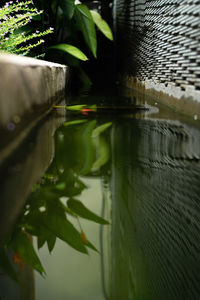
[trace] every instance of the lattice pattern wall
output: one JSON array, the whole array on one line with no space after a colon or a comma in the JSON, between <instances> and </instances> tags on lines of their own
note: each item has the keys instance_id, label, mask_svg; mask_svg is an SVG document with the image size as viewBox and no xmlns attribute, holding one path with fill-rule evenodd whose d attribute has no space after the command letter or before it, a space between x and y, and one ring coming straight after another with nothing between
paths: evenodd
<instances>
[{"instance_id":1,"label":"lattice pattern wall","mask_svg":"<svg viewBox=\"0 0 200 300\"><path fill-rule=\"evenodd\" d=\"M181 91L185 91L189 88L190 92L193 92L200 96L200 0L115 0L114 10L115 26L118 50L119 64L120 71L130 76L135 76L140 80L153 80L158 83L163 83L166 88L169 84L179 88Z\"/></svg>"},{"instance_id":2,"label":"lattice pattern wall","mask_svg":"<svg viewBox=\"0 0 200 300\"><path fill-rule=\"evenodd\" d=\"M125 121L119 120L112 128L112 167L111 191L112 199L112 222L110 268L112 272L110 276L110 293L108 298L118 300L124 299L131 300L196 300L200 299L200 267L199 262L200 238L200 203L199 199L200 191L200 131L179 122L175 122L148 120L134 120L129 119Z\"/></svg>"}]
</instances>

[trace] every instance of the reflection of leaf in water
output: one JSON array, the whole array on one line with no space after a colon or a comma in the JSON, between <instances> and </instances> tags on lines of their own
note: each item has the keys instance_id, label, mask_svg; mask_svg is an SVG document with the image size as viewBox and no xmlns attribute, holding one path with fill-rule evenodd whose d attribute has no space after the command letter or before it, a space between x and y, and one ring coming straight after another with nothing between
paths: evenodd
<instances>
[{"instance_id":1,"label":"reflection of leaf in water","mask_svg":"<svg viewBox=\"0 0 200 300\"><path fill-rule=\"evenodd\" d=\"M66 183L65 182L61 182L59 183L54 187L58 190L62 190L61 191L65 189L66 187Z\"/></svg>"},{"instance_id":2,"label":"reflection of leaf in water","mask_svg":"<svg viewBox=\"0 0 200 300\"><path fill-rule=\"evenodd\" d=\"M85 245L93 250L97 252L99 252L96 248L92 243L88 241L87 237L86 237L84 232L81 230L81 234L80 232L81 238L82 240Z\"/></svg>"},{"instance_id":3,"label":"reflection of leaf in water","mask_svg":"<svg viewBox=\"0 0 200 300\"><path fill-rule=\"evenodd\" d=\"M49 252L53 252L52 251L54 247L56 242L56 238L55 234L53 234L49 232L48 238L47 239L47 243L49 251Z\"/></svg>"},{"instance_id":4,"label":"reflection of leaf in water","mask_svg":"<svg viewBox=\"0 0 200 300\"><path fill-rule=\"evenodd\" d=\"M83 119L82 120L78 120L68 121L63 124L65 126L70 126L79 124L87 122L87 120Z\"/></svg>"},{"instance_id":5,"label":"reflection of leaf in water","mask_svg":"<svg viewBox=\"0 0 200 300\"><path fill-rule=\"evenodd\" d=\"M108 159L109 161L110 153L109 148L106 142L103 137L99 136L96 136L93 140L93 142L95 146L97 155L97 159L96 160L93 164L91 170L93 172L94 172L98 170L107 163Z\"/></svg>"},{"instance_id":6,"label":"reflection of leaf in water","mask_svg":"<svg viewBox=\"0 0 200 300\"><path fill-rule=\"evenodd\" d=\"M91 137L93 130L96 125L96 120L94 120L90 122L84 125L84 126L77 137L78 137L80 141L79 144L81 147L79 151L80 154L82 159L81 160L83 163L81 169L79 170L79 174L82 175L86 175L90 170L92 166L94 159L95 155L94 146L93 146Z\"/></svg>"},{"instance_id":7,"label":"reflection of leaf in water","mask_svg":"<svg viewBox=\"0 0 200 300\"><path fill-rule=\"evenodd\" d=\"M22 270L23 267L23 263L21 258L19 254L20 253L15 253L13 256L13 262L19 265L20 270Z\"/></svg>"},{"instance_id":8,"label":"reflection of leaf in water","mask_svg":"<svg viewBox=\"0 0 200 300\"><path fill-rule=\"evenodd\" d=\"M97 215L84 206L82 202L78 200L73 199L69 199L67 202L68 207L75 213L79 216L88 220L90 220L100 224L109 224L109 222L102 218Z\"/></svg>"},{"instance_id":9,"label":"reflection of leaf in water","mask_svg":"<svg viewBox=\"0 0 200 300\"><path fill-rule=\"evenodd\" d=\"M47 243L47 247L48 245L49 252L53 252L52 251L55 245L56 239L56 235L54 234L49 230L45 227L40 225L40 230L38 230L38 235L37 233L38 241L38 249L40 249L45 243L46 241ZM36 230L37 232L37 229Z\"/></svg>"},{"instance_id":10,"label":"reflection of leaf in water","mask_svg":"<svg viewBox=\"0 0 200 300\"><path fill-rule=\"evenodd\" d=\"M60 216L52 212L51 214L49 213L44 219L44 225L57 236L57 237L66 242L72 247L80 252L85 253L87 253L87 250L84 245L81 239L80 234L75 228L67 219Z\"/></svg>"},{"instance_id":11,"label":"reflection of leaf in water","mask_svg":"<svg viewBox=\"0 0 200 300\"><path fill-rule=\"evenodd\" d=\"M23 262L24 262L31 266L41 274L45 273L44 269L35 251L31 242L27 236L27 234L21 231L16 234L11 242L11 246L16 253L19 253L20 256Z\"/></svg>"},{"instance_id":12,"label":"reflection of leaf in water","mask_svg":"<svg viewBox=\"0 0 200 300\"><path fill-rule=\"evenodd\" d=\"M42 248L46 241L46 236L44 236L38 235L37 242L38 249Z\"/></svg>"},{"instance_id":13,"label":"reflection of leaf in water","mask_svg":"<svg viewBox=\"0 0 200 300\"><path fill-rule=\"evenodd\" d=\"M18 278L16 273L7 255L6 254L5 250L4 248L0 248L0 266L3 272L4 272L11 278L15 281L18 281Z\"/></svg>"},{"instance_id":14,"label":"reflection of leaf in water","mask_svg":"<svg viewBox=\"0 0 200 300\"><path fill-rule=\"evenodd\" d=\"M37 188L29 197L18 224L18 228L24 228L27 233L37 237L38 248L41 248L46 242L50 253L53 249L57 238L59 238L75 249L83 253L88 253L87 248L91 248L95 251L98 251L94 245L87 239L85 235L77 230L67 218L69 214L75 217L79 216L88 220L103 224L108 224L108 222L88 209L78 200L71 199L81 194L81 193L87 186L79 179L79 175L87 175L89 172L97 170L107 162L109 158L109 148L104 138L101 134L111 126L111 122L101 125L96 128L96 119L86 123L81 120L76 120L59 130L57 135L56 156L47 173L40 182L40 188ZM13 236L11 242L7 246L19 254L22 260L42 274L44 270L38 257L30 241L25 232L16 232ZM5 272L15 280L15 273L12 273L12 265L3 267L1 262L3 257L5 257L5 253L0 252L0 265ZM63 197L68 198L68 207L59 200ZM8 257L3 263L9 263ZM63 139L57 138L62 133Z\"/></svg>"},{"instance_id":15,"label":"reflection of leaf in water","mask_svg":"<svg viewBox=\"0 0 200 300\"><path fill-rule=\"evenodd\" d=\"M85 106L86 108L86 104L82 104L84 105L79 105L67 106L66 109L69 110L75 111L83 109Z\"/></svg>"},{"instance_id":16,"label":"reflection of leaf in water","mask_svg":"<svg viewBox=\"0 0 200 300\"><path fill-rule=\"evenodd\" d=\"M106 123L101 125L94 129L92 133L92 138L94 138L98 136L108 128L112 125L112 122L108 122Z\"/></svg>"}]
</instances>

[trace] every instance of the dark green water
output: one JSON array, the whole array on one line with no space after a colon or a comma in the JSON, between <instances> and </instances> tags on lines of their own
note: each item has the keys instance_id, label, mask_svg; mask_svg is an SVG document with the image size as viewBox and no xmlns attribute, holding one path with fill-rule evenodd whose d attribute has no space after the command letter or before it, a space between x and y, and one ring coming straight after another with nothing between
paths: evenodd
<instances>
[{"instance_id":1,"label":"dark green water","mask_svg":"<svg viewBox=\"0 0 200 300\"><path fill-rule=\"evenodd\" d=\"M1 184L0 240L6 251L1 251L0 259L1 263L0 294L2 299L14 299L101 300L105 299L116 300L120 299L147 300L191 300L200 299L200 141L200 125L198 120L181 116L150 99L139 99L128 91L123 97L117 94L85 96L74 100L74 105L79 102L92 104L97 103L101 108L96 112L85 111L77 112L66 111L64 107L56 108L32 133L10 159L2 163L0 172ZM7 275L14 276L3 256L6 252L20 278L20 284L15 283ZM41 273L44 267L46 274L43 278L38 272L33 271L25 262L29 263ZM118 104L106 110L102 109L109 102ZM27 233L34 238L31 243L26 241ZM149 110L138 110L135 105L144 106ZM107 219L110 224L101 225ZM97 248L100 254L90 247Z\"/></svg>"}]
</instances>

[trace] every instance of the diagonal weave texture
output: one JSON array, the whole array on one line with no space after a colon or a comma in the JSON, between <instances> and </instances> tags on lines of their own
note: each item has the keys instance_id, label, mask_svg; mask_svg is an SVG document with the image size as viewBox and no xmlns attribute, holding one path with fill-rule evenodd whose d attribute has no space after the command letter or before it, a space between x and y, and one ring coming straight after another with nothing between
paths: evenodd
<instances>
[{"instance_id":1,"label":"diagonal weave texture","mask_svg":"<svg viewBox=\"0 0 200 300\"><path fill-rule=\"evenodd\" d=\"M121 72L143 81L150 79L157 83L163 83L167 88L168 84L179 88L181 92L189 89L200 95L200 0L138 0L116 0L114 13L115 23L115 29L117 33L117 45L119 61L120 63L119 68Z\"/></svg>"}]
</instances>

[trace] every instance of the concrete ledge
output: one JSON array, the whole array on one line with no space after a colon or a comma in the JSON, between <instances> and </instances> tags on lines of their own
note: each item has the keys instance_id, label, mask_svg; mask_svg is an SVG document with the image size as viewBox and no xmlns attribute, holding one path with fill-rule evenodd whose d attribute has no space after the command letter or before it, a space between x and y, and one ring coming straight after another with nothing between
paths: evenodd
<instances>
[{"instance_id":1,"label":"concrete ledge","mask_svg":"<svg viewBox=\"0 0 200 300\"><path fill-rule=\"evenodd\" d=\"M0 245L2 245L4 239L12 230L12 228L28 196L32 190L33 185L39 180L49 166L53 159L55 150L54 137L55 130L65 121L66 110L63 108L55 108L52 112L33 129L26 139L23 139L23 142L16 152L11 155L11 159L0 167L0 177L1 193L0 202L1 206L0 215Z\"/></svg>"},{"instance_id":2,"label":"concrete ledge","mask_svg":"<svg viewBox=\"0 0 200 300\"><path fill-rule=\"evenodd\" d=\"M63 91L65 88L68 68L65 66L49 62L39 60L31 58L5 54L0 53L0 78L1 76L0 85L0 126L7 126L9 122L14 122L19 121L23 114L32 112L35 105L42 105L46 104L51 105L53 97L59 92Z\"/></svg>"},{"instance_id":3,"label":"concrete ledge","mask_svg":"<svg viewBox=\"0 0 200 300\"><path fill-rule=\"evenodd\" d=\"M166 88L164 84L155 83L151 80L145 81L141 81L134 77L125 76L121 76L120 81L126 86L140 93L143 99L148 102L148 100L152 99L156 102L159 102L165 104L176 112L179 112L185 115L193 118L196 120L200 120L200 91L195 91L194 88L190 90L184 91L180 91L180 88L169 85Z\"/></svg>"},{"instance_id":4,"label":"concrete ledge","mask_svg":"<svg viewBox=\"0 0 200 300\"><path fill-rule=\"evenodd\" d=\"M53 105L64 97L64 93L69 75L69 71L68 67L62 65L36 59L14 55L0 53L0 126L0 133L1 137L0 146L0 163L18 146L28 133L45 114L50 110Z\"/></svg>"}]
</instances>

